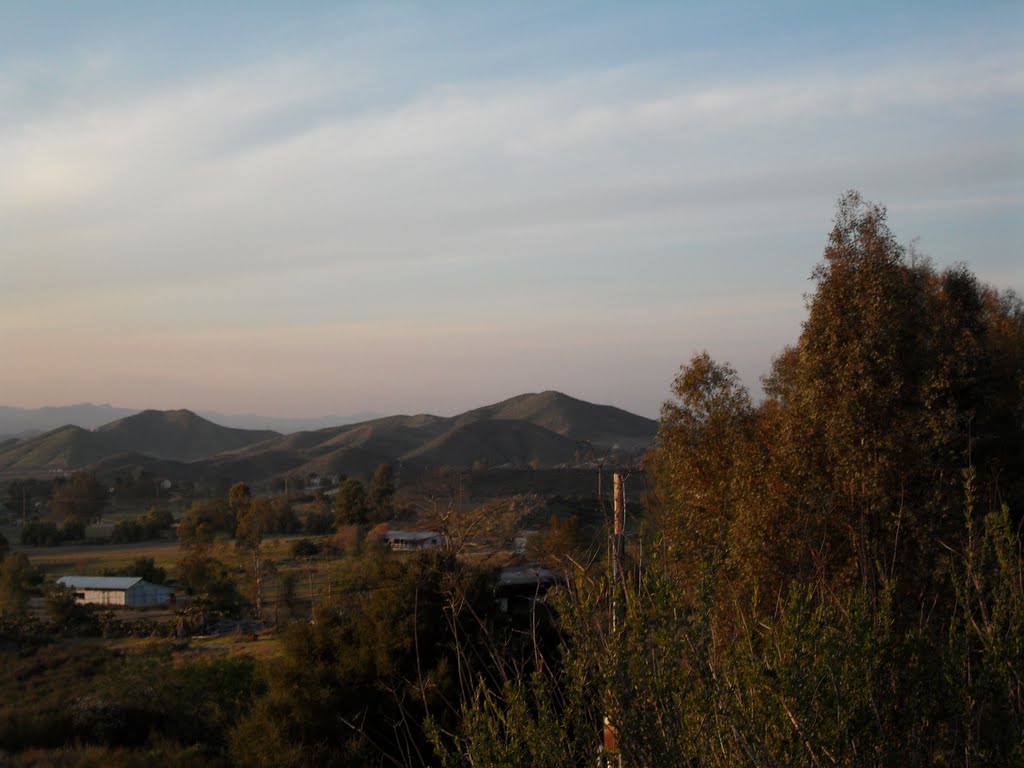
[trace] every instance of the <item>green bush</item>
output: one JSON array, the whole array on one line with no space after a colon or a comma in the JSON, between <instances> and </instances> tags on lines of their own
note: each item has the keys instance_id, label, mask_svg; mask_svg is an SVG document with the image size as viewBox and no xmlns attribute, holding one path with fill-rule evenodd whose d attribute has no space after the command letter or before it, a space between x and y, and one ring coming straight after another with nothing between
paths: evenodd
<instances>
[{"instance_id":1,"label":"green bush","mask_svg":"<svg viewBox=\"0 0 1024 768\"><path fill-rule=\"evenodd\" d=\"M161 538L165 532L169 531L174 523L173 516L168 510L152 507L144 514L133 519L120 521L114 526L111 536L112 543L131 543Z\"/></svg>"},{"instance_id":2,"label":"green bush","mask_svg":"<svg viewBox=\"0 0 1024 768\"><path fill-rule=\"evenodd\" d=\"M57 546L66 541L77 541L85 538L85 524L77 518L67 518L60 527L49 521L32 521L22 526L20 536L21 543L26 546L49 547Z\"/></svg>"}]
</instances>

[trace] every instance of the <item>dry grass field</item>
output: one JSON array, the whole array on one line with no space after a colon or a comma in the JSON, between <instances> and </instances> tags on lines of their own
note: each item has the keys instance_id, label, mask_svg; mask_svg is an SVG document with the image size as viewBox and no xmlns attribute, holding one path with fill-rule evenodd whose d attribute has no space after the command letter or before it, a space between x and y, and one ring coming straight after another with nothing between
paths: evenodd
<instances>
[{"instance_id":1,"label":"dry grass field","mask_svg":"<svg viewBox=\"0 0 1024 768\"><path fill-rule=\"evenodd\" d=\"M157 566L172 570L178 555L177 543L172 541L104 545L74 544L55 547L16 547L29 557L33 565L40 569L48 579L68 574L98 575L107 570L118 570L129 566L138 558L152 558Z\"/></svg>"}]
</instances>

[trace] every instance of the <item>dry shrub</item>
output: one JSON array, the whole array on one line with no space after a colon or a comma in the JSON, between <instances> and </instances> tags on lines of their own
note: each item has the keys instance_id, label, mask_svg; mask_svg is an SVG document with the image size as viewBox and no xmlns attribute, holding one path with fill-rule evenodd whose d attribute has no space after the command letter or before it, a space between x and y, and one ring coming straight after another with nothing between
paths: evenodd
<instances>
[{"instance_id":1,"label":"dry shrub","mask_svg":"<svg viewBox=\"0 0 1024 768\"><path fill-rule=\"evenodd\" d=\"M352 524L339 526L336 533L329 541L328 545L333 551L345 554L345 555L354 556L358 554L363 541L364 529L357 525Z\"/></svg>"},{"instance_id":2,"label":"dry shrub","mask_svg":"<svg viewBox=\"0 0 1024 768\"><path fill-rule=\"evenodd\" d=\"M386 523L380 523L369 530L366 536L365 541L367 547L373 546L378 547L382 546L384 534L390 530L390 526Z\"/></svg>"}]
</instances>

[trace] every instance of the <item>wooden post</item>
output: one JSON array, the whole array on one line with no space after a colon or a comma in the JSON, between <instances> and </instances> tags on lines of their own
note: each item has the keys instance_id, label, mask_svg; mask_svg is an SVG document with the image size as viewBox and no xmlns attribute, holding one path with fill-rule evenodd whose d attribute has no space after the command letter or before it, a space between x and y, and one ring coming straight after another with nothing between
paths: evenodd
<instances>
[{"instance_id":1,"label":"wooden post","mask_svg":"<svg viewBox=\"0 0 1024 768\"><path fill-rule=\"evenodd\" d=\"M624 561L625 514L623 479L619 473L613 473L613 526L611 551L612 581L611 587L612 601L611 610L612 628L611 644L613 654L618 655L618 632L620 624L620 600L625 598L623 593L625 584ZM609 758L606 765L622 768L621 756L618 751L618 729L607 714L603 723L603 747Z\"/></svg>"},{"instance_id":2,"label":"wooden post","mask_svg":"<svg viewBox=\"0 0 1024 768\"><path fill-rule=\"evenodd\" d=\"M613 532L613 560L612 564L613 570L613 581L619 582L624 579L623 565L624 549L624 530L625 520L623 483L620 474L614 473L613 478L614 509Z\"/></svg>"}]
</instances>

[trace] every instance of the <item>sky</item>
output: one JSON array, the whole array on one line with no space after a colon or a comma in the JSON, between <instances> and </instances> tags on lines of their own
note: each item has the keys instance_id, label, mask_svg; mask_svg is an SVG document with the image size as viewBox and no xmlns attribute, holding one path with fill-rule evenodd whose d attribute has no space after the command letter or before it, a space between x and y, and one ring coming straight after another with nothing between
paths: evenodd
<instances>
[{"instance_id":1,"label":"sky","mask_svg":"<svg viewBox=\"0 0 1024 768\"><path fill-rule=\"evenodd\" d=\"M701 349L734 366L755 393L774 356L799 335L812 268L821 259L837 199L849 188L888 208L891 229L941 267L963 261L985 282L1024 294L1024 4L1010 3L358 2L0 2L0 404L27 407L87 402L299 417L370 412L451 414L523 393L553 389L655 418L681 365Z\"/></svg>"}]
</instances>

